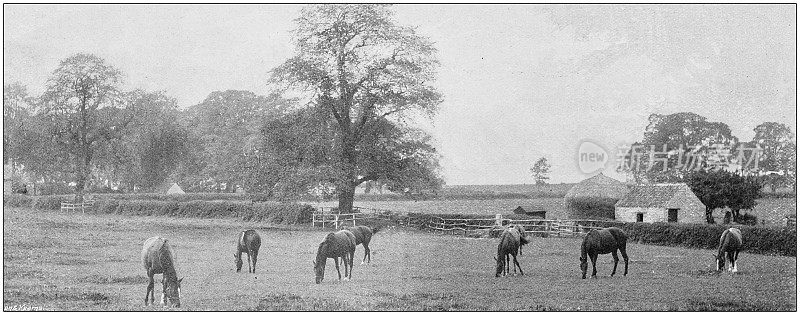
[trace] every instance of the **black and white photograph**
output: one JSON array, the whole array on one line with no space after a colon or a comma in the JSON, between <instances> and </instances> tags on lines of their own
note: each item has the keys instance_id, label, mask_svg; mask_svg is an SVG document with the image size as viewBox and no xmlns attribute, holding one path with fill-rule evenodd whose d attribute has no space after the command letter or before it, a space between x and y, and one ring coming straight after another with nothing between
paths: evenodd
<instances>
[{"instance_id":1,"label":"black and white photograph","mask_svg":"<svg viewBox=\"0 0 800 315\"><path fill-rule=\"evenodd\" d=\"M188 311L545 312L762 312L797 312L797 3L386 3L71 3L3 3L3 311L109 311L138 312Z\"/></svg>"}]
</instances>

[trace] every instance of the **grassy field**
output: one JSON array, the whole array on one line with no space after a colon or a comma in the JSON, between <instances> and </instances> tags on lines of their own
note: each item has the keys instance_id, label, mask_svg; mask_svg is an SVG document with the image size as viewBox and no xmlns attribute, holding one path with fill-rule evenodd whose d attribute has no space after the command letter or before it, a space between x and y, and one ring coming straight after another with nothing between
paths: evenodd
<instances>
[{"instance_id":1,"label":"grassy field","mask_svg":"<svg viewBox=\"0 0 800 315\"><path fill-rule=\"evenodd\" d=\"M498 239L478 239L430 234L413 230L390 228L375 235L372 244L372 264L355 266L353 282L337 282L331 261L322 284L314 285L311 263L318 244L328 232L304 226L269 226L232 220L147 217L68 215L8 207L4 211L4 309L83 310L160 310L159 306L142 306L146 280L140 258L141 243L150 236L163 235L177 246L178 276L183 277L182 310L401 310L424 311L453 310L718 310L779 310L796 311L796 258L741 254L738 275L710 272L712 251L629 244L630 270L628 277L608 277L613 262L608 254L599 259L599 278L581 280L578 265L579 239L534 238L519 259L526 275L495 278L493 255ZM257 274L235 273L232 255L236 233L247 228L259 229L263 241ZM357 259L364 252L359 245Z\"/></svg>"}]
</instances>

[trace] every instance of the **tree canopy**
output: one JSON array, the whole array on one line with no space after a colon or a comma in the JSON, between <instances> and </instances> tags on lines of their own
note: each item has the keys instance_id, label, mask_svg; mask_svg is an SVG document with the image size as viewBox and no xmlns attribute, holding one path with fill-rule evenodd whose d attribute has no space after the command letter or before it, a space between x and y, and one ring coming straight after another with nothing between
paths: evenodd
<instances>
[{"instance_id":1,"label":"tree canopy","mask_svg":"<svg viewBox=\"0 0 800 315\"><path fill-rule=\"evenodd\" d=\"M335 123L328 131L334 138L336 151L330 163L331 169L336 172L336 186L339 197L339 209L350 212L356 185L377 177L376 168L367 167L359 162L366 160L359 148L368 136L380 131L386 122L399 123L401 117L409 117L414 113L421 113L432 117L441 101L441 95L431 84L435 78L435 70L438 66L433 43L425 37L418 35L412 27L402 26L395 20L393 12L389 5L312 5L304 8L296 20L297 26L293 38L296 45L296 55L272 70L271 81L281 86L299 91L309 100L312 108L325 111L327 119ZM434 166L434 162L424 166Z\"/></svg>"}]
</instances>

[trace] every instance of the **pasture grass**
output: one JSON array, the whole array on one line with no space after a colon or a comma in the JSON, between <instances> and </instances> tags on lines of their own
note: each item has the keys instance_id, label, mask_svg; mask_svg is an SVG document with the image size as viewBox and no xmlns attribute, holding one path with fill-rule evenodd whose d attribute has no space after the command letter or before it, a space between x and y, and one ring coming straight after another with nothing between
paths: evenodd
<instances>
[{"instance_id":1,"label":"pasture grass","mask_svg":"<svg viewBox=\"0 0 800 315\"><path fill-rule=\"evenodd\" d=\"M511 311L520 310L579 311L757 310L796 311L796 257L758 255L745 252L740 255L739 274L712 272L711 250L655 246L629 243L630 266L628 277L622 277L619 263L618 276L608 277L613 264L610 254L599 256L597 279L581 279L578 266L580 239L534 238L518 259L526 275L494 278L494 255L498 239L456 237L398 228L385 228L372 238L372 264L359 265L364 249L357 247L353 281L338 281L333 264L329 261L323 283L315 285L312 264L317 246L330 230L313 229L308 226L284 226L224 219L205 219L162 217L136 217L117 215L71 215L8 207L4 211L4 310L31 307L46 310L86 311L150 311L167 310L160 306L143 306L143 299L147 281L140 260L141 242L154 235L165 236L176 247L178 276L183 278L181 310L379 311ZM236 273L232 256L238 231L256 228L263 237L257 274ZM87 264L71 264L80 258ZM53 225L70 227L52 229Z\"/></svg>"}]
</instances>

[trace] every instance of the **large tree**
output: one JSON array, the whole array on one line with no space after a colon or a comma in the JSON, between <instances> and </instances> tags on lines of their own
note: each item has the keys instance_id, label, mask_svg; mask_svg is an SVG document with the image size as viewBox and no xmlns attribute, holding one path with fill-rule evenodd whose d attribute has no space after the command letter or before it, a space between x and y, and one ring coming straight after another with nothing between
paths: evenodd
<instances>
[{"instance_id":1,"label":"large tree","mask_svg":"<svg viewBox=\"0 0 800 315\"><path fill-rule=\"evenodd\" d=\"M178 119L179 113L175 99L168 96L163 92L148 92L140 90L135 90L125 94L126 101L131 103L134 110L133 118L126 128L121 137L108 140L98 149L94 172L99 179L106 179L110 185L116 184L129 190L135 187L148 191L164 183L188 156L188 148L190 144L186 128L180 125Z\"/></svg>"},{"instance_id":2,"label":"large tree","mask_svg":"<svg viewBox=\"0 0 800 315\"><path fill-rule=\"evenodd\" d=\"M271 81L303 90L314 107L327 111L331 120L335 121L337 150L333 167L336 171L340 211L351 211L355 188L364 181L375 179L377 175L358 166L362 154L357 148L381 121L413 116L415 112L432 116L441 100L441 95L430 85L434 80L438 62L434 56L436 51L431 41L417 34L413 28L399 25L388 5L312 5L304 8L296 21L298 26L294 33L297 54L272 71Z\"/></svg>"},{"instance_id":3,"label":"large tree","mask_svg":"<svg viewBox=\"0 0 800 315\"><path fill-rule=\"evenodd\" d=\"M760 183L756 176L744 176L723 170L713 171L702 170L688 175L686 182L701 201L706 207L706 218L708 223L713 224L714 220L712 215L714 209L729 207L732 211L734 221L739 222L740 209L751 209L756 206L756 201L760 196Z\"/></svg>"},{"instance_id":4,"label":"large tree","mask_svg":"<svg viewBox=\"0 0 800 315\"><path fill-rule=\"evenodd\" d=\"M682 182L690 173L703 169L718 168L721 163L717 163L712 159L721 155L729 157L733 155L733 151L738 142L737 138L732 135L729 127L721 122L710 122L705 117L689 112L683 112L666 115L654 114L649 116L649 123L645 130L642 141L636 143L630 148L625 156L625 163L620 171L626 172L638 181L646 180L650 182Z\"/></svg>"},{"instance_id":5,"label":"large tree","mask_svg":"<svg viewBox=\"0 0 800 315\"><path fill-rule=\"evenodd\" d=\"M277 115L289 105L289 101L276 94L261 96L249 91L236 90L214 91L202 102L186 110L187 126L194 133L192 137L199 140L203 146L199 155L200 159L194 166L194 173L183 179L192 186L202 190L213 189L221 190L223 185L227 191L234 191L236 185L248 186L252 170L249 159L253 159L260 137L260 130L266 120ZM200 181L206 181L211 178L210 186L201 189ZM244 187L249 190L254 187Z\"/></svg>"},{"instance_id":6,"label":"large tree","mask_svg":"<svg viewBox=\"0 0 800 315\"><path fill-rule=\"evenodd\" d=\"M14 159L18 159L25 149L22 140L25 128L32 123L32 118L34 111L34 98L28 95L27 88L19 82L15 82L10 84L4 84L3 93L3 161L5 165Z\"/></svg>"},{"instance_id":7,"label":"large tree","mask_svg":"<svg viewBox=\"0 0 800 315\"><path fill-rule=\"evenodd\" d=\"M75 54L63 60L48 80L45 93L42 97L44 114L48 130L58 148L69 154L76 184L76 201L82 201L85 186L89 177L96 151L107 140L120 137L126 125L132 118L132 111L121 110L127 105L120 89L123 74L119 70L105 62L102 58L88 54Z\"/></svg>"},{"instance_id":8,"label":"large tree","mask_svg":"<svg viewBox=\"0 0 800 315\"><path fill-rule=\"evenodd\" d=\"M796 191L796 161L797 149L794 132L786 125L774 122L765 122L754 128L755 134L751 143L752 146L758 145L762 149L758 164L759 170L770 172L775 172L781 174L776 176L768 176L766 183L772 186L773 192L776 185L783 184L790 184Z\"/></svg>"}]
</instances>

